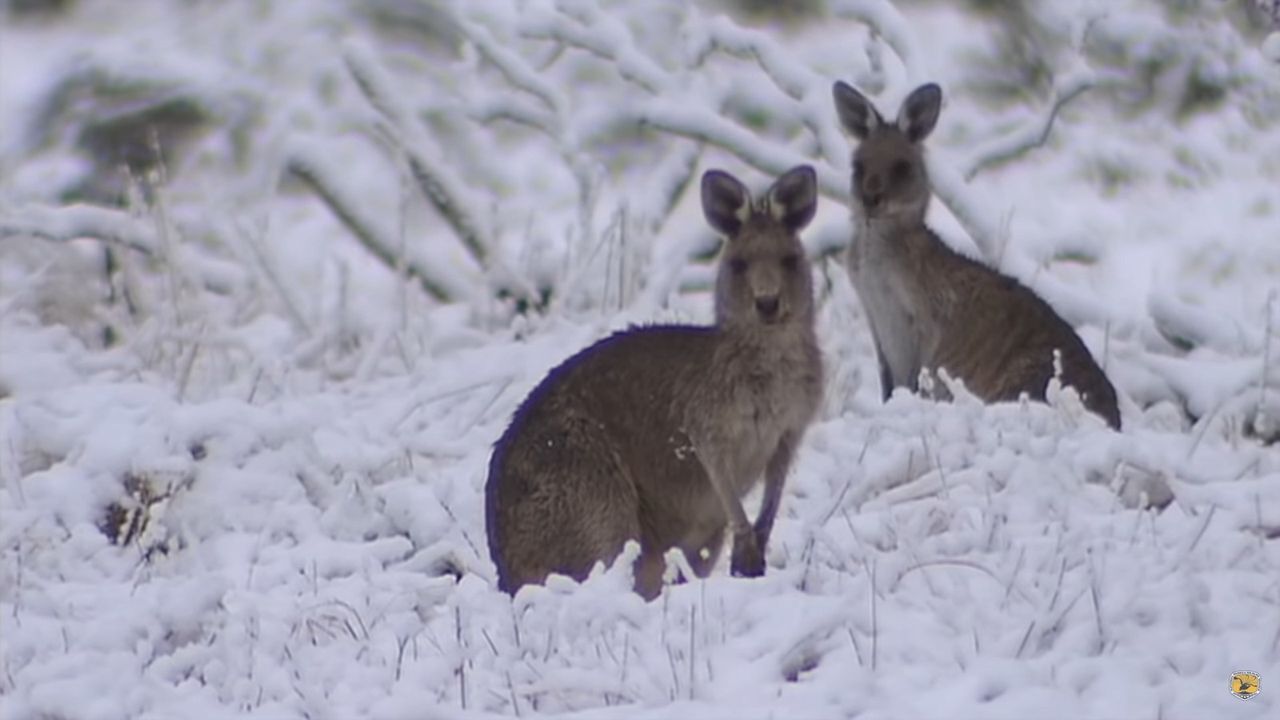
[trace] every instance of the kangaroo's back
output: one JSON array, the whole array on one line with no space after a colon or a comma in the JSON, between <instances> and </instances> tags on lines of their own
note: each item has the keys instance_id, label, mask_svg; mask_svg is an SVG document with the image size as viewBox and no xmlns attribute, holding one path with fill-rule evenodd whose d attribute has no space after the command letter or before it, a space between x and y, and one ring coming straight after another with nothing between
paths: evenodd
<instances>
[{"instance_id":1,"label":"kangaroo's back","mask_svg":"<svg viewBox=\"0 0 1280 720\"><path fill-rule=\"evenodd\" d=\"M816 195L814 171L804 166L780 177L763 200L753 203L741 182L714 170L703 179L703 205L709 221L728 237L717 277L716 325L708 327L670 325L633 328L603 339L559 365L531 392L494 448L486 488L486 528L500 587L509 593L556 572L582 579L596 562L613 560L628 540L639 540L642 552L635 568L637 589L648 598L659 593L665 550L679 546L698 575L706 575L718 555L727 525L734 534L733 570L753 576L763 572L763 554L785 475L795 447L817 407L821 389L821 369L814 331L810 269L795 233L812 218ZM754 526L747 524L739 500L764 474L767 500Z\"/></svg>"},{"instance_id":2,"label":"kangaroo's back","mask_svg":"<svg viewBox=\"0 0 1280 720\"><path fill-rule=\"evenodd\" d=\"M938 314L952 331L939 334L936 347L928 354L932 367L947 368L952 375L963 379L968 390L989 401L1011 401L1023 394L1042 400L1058 365L1063 384L1075 388L1085 406L1118 430L1121 422L1115 390L1077 333L1047 302L1017 280L994 271L976 261L957 255L960 259L949 274L956 282L958 301L948 307L938 307Z\"/></svg>"},{"instance_id":3,"label":"kangaroo's back","mask_svg":"<svg viewBox=\"0 0 1280 720\"><path fill-rule=\"evenodd\" d=\"M940 110L941 90L931 83L910 93L893 122L887 122L861 93L840 81L832 88L842 125L860 141L853 155L853 213L855 236L847 261L853 282L864 307L877 349L883 396L887 398L895 386L917 391L920 372L944 368L978 396L988 401L1016 399L1022 392L1042 401L1055 368L1055 351L1060 356L1063 383L1076 388L1086 405L1118 430L1121 422L1114 389L1074 330L1045 301L1019 282L949 248L924 224L931 193L922 143L935 127Z\"/></svg>"}]
</instances>

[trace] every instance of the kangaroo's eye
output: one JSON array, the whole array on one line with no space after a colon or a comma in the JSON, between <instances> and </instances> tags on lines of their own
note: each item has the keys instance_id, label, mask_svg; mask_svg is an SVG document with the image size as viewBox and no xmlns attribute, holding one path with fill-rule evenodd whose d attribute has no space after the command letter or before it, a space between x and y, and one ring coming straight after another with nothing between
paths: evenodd
<instances>
[{"instance_id":1,"label":"kangaroo's eye","mask_svg":"<svg viewBox=\"0 0 1280 720\"><path fill-rule=\"evenodd\" d=\"M864 174L865 168L863 163L859 160L855 160L853 164L853 173L855 177L860 177Z\"/></svg>"},{"instance_id":2,"label":"kangaroo's eye","mask_svg":"<svg viewBox=\"0 0 1280 720\"><path fill-rule=\"evenodd\" d=\"M793 271L799 268L800 259L798 254L792 253L784 256L781 261L782 267L789 271Z\"/></svg>"},{"instance_id":3,"label":"kangaroo's eye","mask_svg":"<svg viewBox=\"0 0 1280 720\"><path fill-rule=\"evenodd\" d=\"M733 273L740 275L746 272L749 263L744 259L740 258L732 258L729 262L729 266Z\"/></svg>"},{"instance_id":4,"label":"kangaroo's eye","mask_svg":"<svg viewBox=\"0 0 1280 720\"><path fill-rule=\"evenodd\" d=\"M905 181L910 177L912 169L910 164L904 160L898 160L893 166L891 172L894 181L899 182Z\"/></svg>"}]
</instances>

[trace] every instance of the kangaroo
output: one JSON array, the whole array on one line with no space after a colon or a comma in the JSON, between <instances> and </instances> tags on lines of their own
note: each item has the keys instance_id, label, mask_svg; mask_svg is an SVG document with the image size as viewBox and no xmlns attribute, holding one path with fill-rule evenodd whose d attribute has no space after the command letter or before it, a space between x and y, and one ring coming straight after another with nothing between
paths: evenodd
<instances>
[{"instance_id":1,"label":"kangaroo","mask_svg":"<svg viewBox=\"0 0 1280 720\"><path fill-rule=\"evenodd\" d=\"M710 169L702 178L701 197L705 218L725 238L715 286L715 322L713 326L659 325L628 328L599 341L555 367L518 408L491 455L485 497L486 529L500 589L513 594L525 584L541 584L551 572L583 580L597 561L613 561L628 540L639 540L640 554L635 566L635 590L649 601L661 593L665 551L680 547L696 575L706 577L718 557L727 526L733 538L731 573L738 576L762 576L765 551L794 453L821 400L823 375L815 328L811 270L797 233L812 220L816 207L816 174L810 166L798 166L778 178L762 198L753 202L746 186L728 173ZM764 475L763 504L752 526L740 501Z\"/></svg>"},{"instance_id":2,"label":"kangaroo","mask_svg":"<svg viewBox=\"0 0 1280 720\"><path fill-rule=\"evenodd\" d=\"M1022 393L1041 401L1054 372L1055 352L1060 354L1062 381L1079 392L1085 405L1118 431L1121 423L1115 390L1074 330L1042 299L1018 281L952 250L924 224L931 193L922 144L938 120L942 95L938 84L924 84L905 99L894 123L887 123L866 96L840 80L832 86L835 105L842 126L859 141L852 162L852 215L856 234L846 259L851 278L867 316L876 348L883 399L887 400L896 386L916 392L921 371L945 370L986 402L1017 399Z\"/></svg>"}]
</instances>

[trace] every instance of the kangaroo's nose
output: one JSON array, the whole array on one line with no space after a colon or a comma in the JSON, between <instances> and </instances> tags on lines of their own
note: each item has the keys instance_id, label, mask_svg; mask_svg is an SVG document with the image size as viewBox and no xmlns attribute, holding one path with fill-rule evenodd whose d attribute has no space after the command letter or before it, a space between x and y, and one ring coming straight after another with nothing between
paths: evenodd
<instances>
[{"instance_id":1,"label":"kangaroo's nose","mask_svg":"<svg viewBox=\"0 0 1280 720\"><path fill-rule=\"evenodd\" d=\"M771 319L776 316L779 308L779 300L777 296L768 296L766 297L757 297L755 303L758 311L761 316L767 319Z\"/></svg>"},{"instance_id":2,"label":"kangaroo's nose","mask_svg":"<svg viewBox=\"0 0 1280 720\"><path fill-rule=\"evenodd\" d=\"M879 204L883 196L884 188L884 184L879 175L874 175L867 178L862 187L862 196L863 204L869 208L874 208Z\"/></svg>"}]
</instances>

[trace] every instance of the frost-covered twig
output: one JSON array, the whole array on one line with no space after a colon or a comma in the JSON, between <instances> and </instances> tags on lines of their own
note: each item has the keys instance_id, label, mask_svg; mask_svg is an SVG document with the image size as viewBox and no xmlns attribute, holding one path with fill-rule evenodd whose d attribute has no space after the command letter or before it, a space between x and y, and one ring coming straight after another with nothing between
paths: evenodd
<instances>
[{"instance_id":1,"label":"frost-covered twig","mask_svg":"<svg viewBox=\"0 0 1280 720\"><path fill-rule=\"evenodd\" d=\"M873 558L869 564L868 572L870 593L870 616L872 629L871 668L874 673L878 668L878 649L879 645L878 630L878 617L876 579L876 564Z\"/></svg>"},{"instance_id":2,"label":"frost-covered twig","mask_svg":"<svg viewBox=\"0 0 1280 720\"><path fill-rule=\"evenodd\" d=\"M1266 394L1270 378L1271 347L1274 327L1273 322L1274 308L1277 298L1277 293L1274 289L1269 292L1264 306L1265 318L1262 360L1263 364L1259 400L1260 411L1266 407Z\"/></svg>"},{"instance_id":3,"label":"frost-covered twig","mask_svg":"<svg viewBox=\"0 0 1280 720\"><path fill-rule=\"evenodd\" d=\"M73 204L64 206L28 205L0 214L0 238L22 235L58 241L66 241L82 238L94 238L151 256L157 253L158 241L154 224L121 210L86 204Z\"/></svg>"},{"instance_id":4,"label":"frost-covered twig","mask_svg":"<svg viewBox=\"0 0 1280 720\"><path fill-rule=\"evenodd\" d=\"M292 294L283 281L274 263L270 261L262 245L261 238L252 232L242 224L236 222L235 230L270 287L274 290L284 306L286 312L297 328L301 330L306 337L311 337L314 333L314 329L302 312Z\"/></svg>"},{"instance_id":5,"label":"frost-covered twig","mask_svg":"<svg viewBox=\"0 0 1280 720\"><path fill-rule=\"evenodd\" d=\"M965 162L964 176L966 181L972 180L979 173L993 166L1010 161L1044 145L1047 141L1057 118L1063 107L1095 85L1095 75L1087 69L1082 69L1055 83L1052 97L1038 117L1007 133L989 141L973 151L969 160Z\"/></svg>"},{"instance_id":6,"label":"frost-covered twig","mask_svg":"<svg viewBox=\"0 0 1280 720\"><path fill-rule=\"evenodd\" d=\"M1262 358L1262 364L1258 402L1253 422L1254 430L1261 436L1270 436L1276 432L1275 422L1276 418L1272 417L1271 410L1268 406L1267 392L1270 381L1271 350L1273 333L1273 307L1276 303L1277 292L1273 289L1267 296L1264 306L1265 319ZM1276 7L1280 7L1279 1Z\"/></svg>"}]
</instances>

